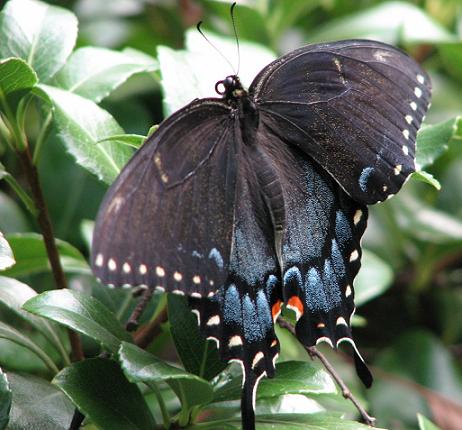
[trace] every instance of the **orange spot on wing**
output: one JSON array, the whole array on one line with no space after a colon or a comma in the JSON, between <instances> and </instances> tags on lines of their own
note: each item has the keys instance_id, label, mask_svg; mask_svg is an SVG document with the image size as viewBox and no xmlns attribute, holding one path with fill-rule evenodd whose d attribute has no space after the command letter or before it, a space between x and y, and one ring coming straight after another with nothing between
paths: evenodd
<instances>
[{"instance_id":1,"label":"orange spot on wing","mask_svg":"<svg viewBox=\"0 0 462 430\"><path fill-rule=\"evenodd\" d=\"M282 304L281 300L278 300L277 302L273 304L272 309L272 314L273 320L275 320L281 311L281 304Z\"/></svg>"},{"instance_id":2,"label":"orange spot on wing","mask_svg":"<svg viewBox=\"0 0 462 430\"><path fill-rule=\"evenodd\" d=\"M304 311L304 308L302 303L299 297L297 296L293 296L288 300L287 304L291 307L295 308L300 312L300 316L303 315Z\"/></svg>"}]
</instances>

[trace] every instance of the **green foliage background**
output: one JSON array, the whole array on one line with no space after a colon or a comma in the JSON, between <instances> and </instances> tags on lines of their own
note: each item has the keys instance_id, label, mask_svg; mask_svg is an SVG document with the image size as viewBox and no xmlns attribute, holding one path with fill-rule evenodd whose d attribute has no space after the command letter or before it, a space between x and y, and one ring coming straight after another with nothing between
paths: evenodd
<instances>
[{"instance_id":1,"label":"green foliage background","mask_svg":"<svg viewBox=\"0 0 462 430\"><path fill-rule=\"evenodd\" d=\"M182 298L155 295L141 323L144 328L169 308L170 318L144 352L122 327L137 301L128 290L110 290L96 282L87 263L93 221L105 190L153 125L192 99L213 94L214 83L233 71L193 29L200 19L210 39L233 65L237 64L228 1L200 1L86 0L39 3L33 0L12 0L3 7L0 20L0 220L0 262L0 367L0 429L68 428L76 406L86 414L85 428L122 429L166 428L172 420L189 429L238 428L240 374L233 366L223 371L215 348L202 341ZM462 198L461 95L462 73L462 4L457 0L434 0L406 2L335 0L250 0L239 2L236 18L241 45L241 76L246 85L273 57L307 43L348 38L371 38L398 45L415 57L430 73L434 87L433 104L418 139L418 163L421 168L395 198L372 208L364 245L363 267L355 283L357 312L354 322L356 343L371 366L376 379L373 388L365 392L358 383L348 356L322 348L357 397L377 419L378 426L391 429L437 429L457 430L462 427ZM257 404L259 428L304 429L361 429L355 408L342 397L329 375L315 363L287 332L277 331L283 347L275 380L261 382ZM24 173L17 154L29 146L48 205L62 263L71 289L56 290ZM71 365L65 326L81 333L86 360Z\"/></svg>"}]
</instances>

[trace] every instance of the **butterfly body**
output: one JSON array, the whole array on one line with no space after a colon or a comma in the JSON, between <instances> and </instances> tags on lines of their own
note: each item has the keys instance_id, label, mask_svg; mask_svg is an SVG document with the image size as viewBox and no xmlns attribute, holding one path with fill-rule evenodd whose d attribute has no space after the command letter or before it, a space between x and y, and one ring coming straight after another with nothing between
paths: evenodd
<instances>
[{"instance_id":1,"label":"butterfly body","mask_svg":"<svg viewBox=\"0 0 462 430\"><path fill-rule=\"evenodd\" d=\"M134 156L108 191L99 212L94 232L92 266L95 273L106 283L118 286L144 284L150 288L188 295L202 333L217 341L223 360L241 362L243 369L242 417L244 430L255 429L254 405L256 388L261 377L274 375L279 346L273 327L283 304L295 312L296 335L303 345L310 346L323 341L335 347L345 341L353 346L358 373L367 386L372 379L353 343L350 322L354 309L353 281L360 267L361 251L360 240L367 223L367 205L381 201L396 193L415 167L415 137L430 100L430 81L425 72L409 57L397 49L378 42L354 40L307 46L291 52L265 67L246 91L236 76L229 76L216 84L216 90L222 97L196 100L166 119Z\"/></svg>"}]
</instances>

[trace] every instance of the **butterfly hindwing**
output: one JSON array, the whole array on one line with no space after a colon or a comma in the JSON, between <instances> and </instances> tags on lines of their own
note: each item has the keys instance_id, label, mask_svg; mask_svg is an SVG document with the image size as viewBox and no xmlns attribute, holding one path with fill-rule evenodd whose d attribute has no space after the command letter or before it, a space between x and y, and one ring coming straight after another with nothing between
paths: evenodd
<instances>
[{"instance_id":1,"label":"butterfly hindwing","mask_svg":"<svg viewBox=\"0 0 462 430\"><path fill-rule=\"evenodd\" d=\"M236 175L234 121L226 104L216 99L194 102L167 119L138 151L123 170L106 195L99 212L95 227L92 251L92 265L95 273L105 284L122 285L145 285L163 290L202 294L214 291L223 283L227 276L232 235Z\"/></svg>"},{"instance_id":2,"label":"butterfly hindwing","mask_svg":"<svg viewBox=\"0 0 462 430\"><path fill-rule=\"evenodd\" d=\"M286 306L295 312L297 323L295 328L298 339L306 346L312 346L324 340L335 348L342 342L348 342L353 346L360 363L361 359L353 343L350 322L355 309L353 281L360 268L361 251L360 240L366 227L368 212L366 206L356 202L348 196L330 175L308 156L295 146L289 147L267 132L261 132L269 136L262 144L273 159L273 164L279 167L279 179L283 194L285 206L285 221L282 245L282 284L283 300ZM366 385L370 385L370 375L364 365L358 363ZM273 129L273 118L262 116L263 128Z\"/></svg>"},{"instance_id":3,"label":"butterfly hindwing","mask_svg":"<svg viewBox=\"0 0 462 430\"><path fill-rule=\"evenodd\" d=\"M379 42L355 40L305 46L284 56L269 65L256 77L249 90L261 112L265 112L273 116L279 125L273 131L283 140L297 145L323 168L330 173L346 192L357 201L366 204L376 203L397 192L410 174L415 170L415 143L416 135L430 102L430 79L415 61L397 49Z\"/></svg>"},{"instance_id":4,"label":"butterfly hindwing","mask_svg":"<svg viewBox=\"0 0 462 430\"><path fill-rule=\"evenodd\" d=\"M190 303L199 320L200 327L205 336L216 340L220 347L221 356L225 361L238 362L242 365L243 375L242 414L245 430L254 429L254 417L255 399L258 382L263 376L273 377L275 364L279 351L279 344L274 331L274 321L279 313L282 299L278 265L274 245L274 236L270 213L259 184L264 183L266 175L271 173L263 169L259 154L249 154L254 149L243 147L243 152L238 158L239 167L238 171L236 207L234 216L235 220L228 278L225 284L213 297L203 298L191 298Z\"/></svg>"}]
</instances>

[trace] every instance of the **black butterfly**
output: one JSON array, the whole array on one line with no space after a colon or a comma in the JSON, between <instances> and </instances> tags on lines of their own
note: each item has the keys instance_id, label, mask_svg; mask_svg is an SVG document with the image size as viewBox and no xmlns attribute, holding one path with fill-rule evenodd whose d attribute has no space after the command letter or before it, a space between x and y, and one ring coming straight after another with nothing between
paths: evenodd
<instances>
[{"instance_id":1,"label":"black butterfly","mask_svg":"<svg viewBox=\"0 0 462 430\"><path fill-rule=\"evenodd\" d=\"M281 57L264 68L246 92L236 75L217 83L216 90L223 97L196 100L166 119L129 162L108 192L100 209L94 232L92 264L94 273L105 283L117 286L143 284L159 290L188 295L202 332L217 341L223 360L241 362L243 369L242 419L244 429L255 429L254 405L257 383L262 376L273 377L279 346L273 326L283 303L295 312L297 338L308 346L324 341L336 348L343 340L353 344L350 322L354 309L353 280L359 270L361 254L360 239L366 227L367 205L382 201L396 193L415 169L415 138L429 104L431 87L429 77L410 56L386 44L363 40L348 40L338 42L305 46ZM370 386L372 378L354 346L358 374Z\"/></svg>"}]
</instances>

